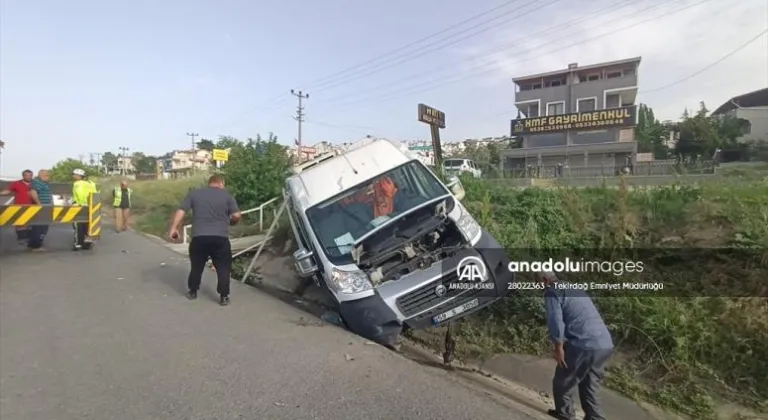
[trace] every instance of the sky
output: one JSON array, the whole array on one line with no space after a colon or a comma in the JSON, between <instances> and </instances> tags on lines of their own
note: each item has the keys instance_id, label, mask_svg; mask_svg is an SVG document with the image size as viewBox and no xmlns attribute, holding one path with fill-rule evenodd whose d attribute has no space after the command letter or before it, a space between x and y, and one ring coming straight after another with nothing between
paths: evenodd
<instances>
[{"instance_id":1,"label":"sky","mask_svg":"<svg viewBox=\"0 0 768 420\"><path fill-rule=\"evenodd\" d=\"M768 0L593 0L586 2L559 0L448 0L375 2L355 0L165 0L161 1L47 0L0 0L0 138L6 143L0 175L15 176L24 169L44 169L67 157L89 159L90 153L119 152L120 147L155 155L191 146L190 132L212 140L223 134L243 139L274 132L283 144L292 144L297 136L295 115L298 98L290 94L291 89L309 94L304 104L303 144L352 142L367 135L402 140L427 139L430 129L416 120L417 103L425 103L446 112L447 128L441 133L444 142L509 134L509 120L515 116L513 77L566 68L569 63L589 64L641 56L638 100L651 106L659 119L678 119L685 108L696 109L703 100L711 110L735 95L768 87L768 34L741 48L768 27Z\"/></svg>"}]
</instances>

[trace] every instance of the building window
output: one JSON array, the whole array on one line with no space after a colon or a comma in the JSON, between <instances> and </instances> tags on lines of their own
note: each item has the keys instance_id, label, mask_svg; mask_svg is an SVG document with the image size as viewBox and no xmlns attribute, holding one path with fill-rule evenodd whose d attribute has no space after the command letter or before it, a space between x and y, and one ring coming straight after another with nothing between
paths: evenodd
<instances>
[{"instance_id":1,"label":"building window","mask_svg":"<svg viewBox=\"0 0 768 420\"><path fill-rule=\"evenodd\" d=\"M539 105L536 103L531 103L527 104L521 104L517 107L520 112L525 115L526 118L533 118L539 116Z\"/></svg>"},{"instance_id":2,"label":"building window","mask_svg":"<svg viewBox=\"0 0 768 420\"><path fill-rule=\"evenodd\" d=\"M579 99L577 102L577 112L584 112L595 111L597 108L597 102L596 98L588 98L584 99Z\"/></svg>"},{"instance_id":3,"label":"building window","mask_svg":"<svg viewBox=\"0 0 768 420\"><path fill-rule=\"evenodd\" d=\"M606 73L606 78L609 79L614 78L618 78L622 77L622 71L612 71Z\"/></svg>"},{"instance_id":4,"label":"building window","mask_svg":"<svg viewBox=\"0 0 768 420\"><path fill-rule=\"evenodd\" d=\"M621 99L620 94L608 94L605 98L605 104L604 108L608 109L611 108L617 108L621 106Z\"/></svg>"},{"instance_id":5,"label":"building window","mask_svg":"<svg viewBox=\"0 0 768 420\"><path fill-rule=\"evenodd\" d=\"M600 75L598 74L592 74L587 76L587 81L596 81L600 79Z\"/></svg>"},{"instance_id":6,"label":"building window","mask_svg":"<svg viewBox=\"0 0 768 420\"><path fill-rule=\"evenodd\" d=\"M542 88L542 84L534 84L533 86L532 84L532 89L540 89Z\"/></svg>"},{"instance_id":7,"label":"building window","mask_svg":"<svg viewBox=\"0 0 768 420\"><path fill-rule=\"evenodd\" d=\"M566 102L562 101L560 102L548 103L547 106L547 115L561 115L565 113L564 110L565 103Z\"/></svg>"},{"instance_id":8,"label":"building window","mask_svg":"<svg viewBox=\"0 0 768 420\"><path fill-rule=\"evenodd\" d=\"M562 82L558 80L555 80L550 83L550 87L561 86L562 84Z\"/></svg>"}]
</instances>

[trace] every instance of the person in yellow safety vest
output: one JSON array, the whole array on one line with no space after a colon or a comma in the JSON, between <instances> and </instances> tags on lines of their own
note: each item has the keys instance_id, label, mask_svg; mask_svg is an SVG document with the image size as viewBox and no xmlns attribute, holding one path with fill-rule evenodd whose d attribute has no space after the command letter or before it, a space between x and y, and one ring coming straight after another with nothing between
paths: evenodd
<instances>
[{"instance_id":1,"label":"person in yellow safety vest","mask_svg":"<svg viewBox=\"0 0 768 420\"><path fill-rule=\"evenodd\" d=\"M128 188L126 181L122 181L119 185L115 186L113 193L113 206L115 214L116 228L117 232L126 231L128 226L128 221L130 214L130 210L132 203L132 189Z\"/></svg>"},{"instance_id":2,"label":"person in yellow safety vest","mask_svg":"<svg viewBox=\"0 0 768 420\"><path fill-rule=\"evenodd\" d=\"M87 206L90 194L98 192L95 183L86 179L86 172L82 169L75 169L73 172L73 205ZM91 249L92 243L87 236L89 229L89 222L79 222L73 224L75 232L73 250Z\"/></svg>"}]
</instances>

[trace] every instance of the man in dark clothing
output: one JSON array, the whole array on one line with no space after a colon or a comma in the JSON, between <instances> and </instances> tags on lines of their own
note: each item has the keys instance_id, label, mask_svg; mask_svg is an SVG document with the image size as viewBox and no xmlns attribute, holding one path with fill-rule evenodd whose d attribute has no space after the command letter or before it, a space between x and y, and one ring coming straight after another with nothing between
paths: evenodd
<instances>
[{"instance_id":1,"label":"man in dark clothing","mask_svg":"<svg viewBox=\"0 0 768 420\"><path fill-rule=\"evenodd\" d=\"M553 380L553 395L556 408L547 412L553 417L563 420L575 420L574 405L570 394L577 385L582 408L585 413L585 420L605 420L597 400L597 393L607 364L613 353L613 342L609 332L591 298L582 290L568 287L568 283L557 279L553 272L546 272L538 274L546 285L545 298L549 335L555 347L555 358L557 366Z\"/></svg>"},{"instance_id":2,"label":"man in dark clothing","mask_svg":"<svg viewBox=\"0 0 768 420\"><path fill-rule=\"evenodd\" d=\"M39 170L38 177L33 180L31 184L30 197L33 202L40 205L53 205L53 198L49 182L50 174L48 170ZM44 250L42 246L49 229L49 225L31 225L28 241L28 248L32 251L39 252Z\"/></svg>"},{"instance_id":3,"label":"man in dark clothing","mask_svg":"<svg viewBox=\"0 0 768 420\"><path fill-rule=\"evenodd\" d=\"M235 200L225 189L224 178L220 175L212 175L209 180L208 186L190 192L183 201L174 216L169 233L170 238L176 240L180 238L179 229L186 212L192 210L192 238L189 245L189 251L191 266L188 281L188 298L192 300L196 299L205 266L210 257L216 270L218 279L217 291L220 296L220 305L225 306L230 303L230 277L232 261L231 246L229 239L229 226L238 223L241 218L240 210Z\"/></svg>"}]
</instances>

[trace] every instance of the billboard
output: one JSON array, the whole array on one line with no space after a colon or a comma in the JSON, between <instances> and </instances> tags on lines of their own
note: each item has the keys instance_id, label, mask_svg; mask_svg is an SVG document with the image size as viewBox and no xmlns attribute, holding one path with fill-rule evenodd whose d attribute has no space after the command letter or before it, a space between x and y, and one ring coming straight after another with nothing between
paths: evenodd
<instances>
[{"instance_id":1,"label":"billboard","mask_svg":"<svg viewBox=\"0 0 768 420\"><path fill-rule=\"evenodd\" d=\"M418 121L421 122L432 125L436 125L437 127L442 129L446 127L445 122L445 116L444 112L438 110L424 104L418 104Z\"/></svg>"},{"instance_id":2,"label":"billboard","mask_svg":"<svg viewBox=\"0 0 768 420\"><path fill-rule=\"evenodd\" d=\"M569 130L597 130L618 127L627 127L636 125L637 111L636 105L602 110L539 117L515 119L511 120L511 136L562 132Z\"/></svg>"}]
</instances>

